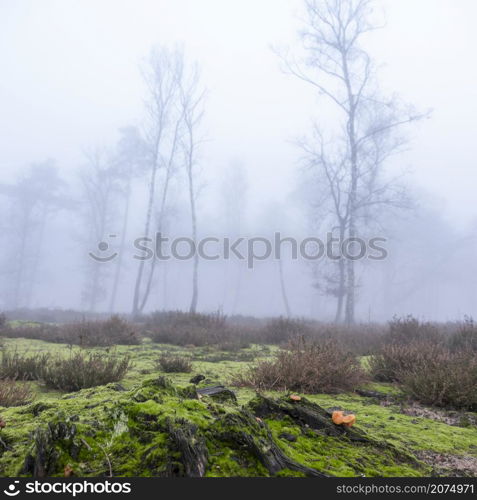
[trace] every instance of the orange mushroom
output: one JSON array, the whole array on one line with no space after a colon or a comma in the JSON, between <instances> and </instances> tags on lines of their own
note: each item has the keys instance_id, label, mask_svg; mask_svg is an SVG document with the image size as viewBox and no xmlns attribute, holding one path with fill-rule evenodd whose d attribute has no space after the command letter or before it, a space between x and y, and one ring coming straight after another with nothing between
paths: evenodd
<instances>
[{"instance_id":1,"label":"orange mushroom","mask_svg":"<svg viewBox=\"0 0 477 500\"><path fill-rule=\"evenodd\" d=\"M334 411L332 415L332 420L335 425L343 425L347 427L350 427L354 425L356 421L356 416L351 414L345 416L343 411Z\"/></svg>"},{"instance_id":2,"label":"orange mushroom","mask_svg":"<svg viewBox=\"0 0 477 500\"><path fill-rule=\"evenodd\" d=\"M332 420L335 425L341 425L343 422L344 417L343 415L343 411L334 411L332 415Z\"/></svg>"},{"instance_id":3,"label":"orange mushroom","mask_svg":"<svg viewBox=\"0 0 477 500\"><path fill-rule=\"evenodd\" d=\"M352 414L348 415L343 418L343 425L347 427L352 427L356 422L356 416Z\"/></svg>"},{"instance_id":4,"label":"orange mushroom","mask_svg":"<svg viewBox=\"0 0 477 500\"><path fill-rule=\"evenodd\" d=\"M297 395L290 395L290 400L297 402L301 401L301 397Z\"/></svg>"}]
</instances>

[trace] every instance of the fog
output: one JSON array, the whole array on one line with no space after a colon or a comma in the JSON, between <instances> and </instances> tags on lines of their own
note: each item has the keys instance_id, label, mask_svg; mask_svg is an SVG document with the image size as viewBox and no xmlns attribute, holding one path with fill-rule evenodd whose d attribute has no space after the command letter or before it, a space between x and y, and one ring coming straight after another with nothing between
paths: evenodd
<instances>
[{"instance_id":1,"label":"fog","mask_svg":"<svg viewBox=\"0 0 477 500\"><path fill-rule=\"evenodd\" d=\"M197 311L260 316L296 316L331 321L336 317L336 283L330 288L330 264L326 256L318 262L292 256L292 248L285 243L281 258L260 259L263 249L257 242L254 264L234 258L138 261L134 240L160 232L171 238L222 239L293 237L299 242L314 236L324 239L337 228L325 198L326 184L310 170L302 143L313 144L313 123L317 121L332 145L341 129L341 112L315 87L284 68L290 56L305 54L299 35L308 21L303 0L135 0L0 0L0 201L1 217L0 270L0 309L35 308L66 308L94 312L144 313L155 310L190 309L195 294ZM477 234L475 117L477 113L477 67L474 63L477 34L473 25L477 10L474 0L377 0L373 17L382 28L364 35L362 45L375 64L380 93L411 105L420 118L410 121L396 139L385 136L386 147L400 149L384 160L378 177L384 185L398 186L407 203L392 203L382 196L377 212L360 214L358 236L366 240L383 239L387 257L377 260L365 258L355 263L355 321L387 321L395 315L410 314L437 322L477 315ZM157 131L151 123L157 115L151 108L151 55L162 72L166 60L183 59L184 86L168 116L152 199L149 143ZM89 255L119 255L101 264ZM177 146L174 141L174 120L181 124ZM150 295L143 298L153 264ZM141 264L144 273L134 305ZM146 234L148 207L152 217ZM194 134L187 127L189 112Z\"/></svg>"}]
</instances>

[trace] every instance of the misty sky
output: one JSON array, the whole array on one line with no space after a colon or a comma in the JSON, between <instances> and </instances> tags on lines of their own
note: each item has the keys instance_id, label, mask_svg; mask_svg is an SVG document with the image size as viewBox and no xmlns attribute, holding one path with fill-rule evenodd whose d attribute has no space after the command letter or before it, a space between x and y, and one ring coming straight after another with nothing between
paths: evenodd
<instances>
[{"instance_id":1,"label":"misty sky","mask_svg":"<svg viewBox=\"0 0 477 500\"><path fill-rule=\"evenodd\" d=\"M306 85L281 72L279 62L270 46L295 45L301 5L300 0L25 0L0 0L0 165L3 179L7 179L28 163L54 156L65 177L81 163L82 148L115 142L118 127L141 122L143 90L139 67L153 44L183 44L188 56L200 62L208 94L206 129L208 141L203 161L208 184L212 184L222 168L232 160L241 159L249 173L252 197L263 203L279 199L289 191L297 175L299 154L290 141L306 133L313 111L319 117L320 107L315 96ZM420 110L434 109L432 119L420 124L412 133L411 150L398 160L430 195L437 207L443 208L453 221L468 223L477 215L475 200L477 143L475 139L475 117L477 113L477 68L475 62L477 3L473 0L391 0L382 2L386 15L386 28L371 35L369 49L381 66L381 79L384 89L397 93Z\"/></svg>"}]
</instances>

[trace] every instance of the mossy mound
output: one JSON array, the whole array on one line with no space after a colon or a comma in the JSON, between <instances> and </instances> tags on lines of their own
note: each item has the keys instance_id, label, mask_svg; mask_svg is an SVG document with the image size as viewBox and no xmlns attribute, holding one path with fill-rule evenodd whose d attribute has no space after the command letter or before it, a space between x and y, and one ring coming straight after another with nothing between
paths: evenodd
<instances>
[{"instance_id":1,"label":"mossy mound","mask_svg":"<svg viewBox=\"0 0 477 500\"><path fill-rule=\"evenodd\" d=\"M206 395L199 395L195 386L176 387L165 377L145 381L138 389L127 391L117 384L81 391L44 404L37 403L21 408L10 409L7 416L7 425L0 433L0 475L5 476L117 476L197 477L268 476L409 476L422 475L430 471L412 456L403 453L389 443L376 441L359 428L345 429L334 425L327 410L305 399L295 403L285 396L274 399L259 395L241 407L233 398L216 398Z\"/></svg>"}]
</instances>

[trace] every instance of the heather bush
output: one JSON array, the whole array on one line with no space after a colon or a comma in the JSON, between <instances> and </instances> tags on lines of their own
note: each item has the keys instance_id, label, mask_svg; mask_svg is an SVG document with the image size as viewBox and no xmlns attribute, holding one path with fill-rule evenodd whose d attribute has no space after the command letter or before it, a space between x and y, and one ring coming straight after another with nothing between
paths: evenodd
<instances>
[{"instance_id":1,"label":"heather bush","mask_svg":"<svg viewBox=\"0 0 477 500\"><path fill-rule=\"evenodd\" d=\"M88 321L84 321L62 325L58 325L34 323L21 323L6 327L2 333L9 338L21 338L41 340L54 343L64 343L86 347L122 345L135 345L141 342L140 336L133 325L117 316L113 316L106 320Z\"/></svg>"},{"instance_id":2,"label":"heather bush","mask_svg":"<svg viewBox=\"0 0 477 500\"><path fill-rule=\"evenodd\" d=\"M474 353L462 352L451 352L446 349L442 349L438 352L434 352L432 356L427 356L402 372L399 377L401 381L403 390L406 394L424 404L461 410L477 411L477 359Z\"/></svg>"},{"instance_id":3,"label":"heather bush","mask_svg":"<svg viewBox=\"0 0 477 500\"><path fill-rule=\"evenodd\" d=\"M403 344L392 343L383 345L379 352L369 358L368 364L372 377L376 380L382 382L400 382L403 375L416 366L424 366L434 357L441 354L444 349L442 345L427 341L414 341L409 343Z\"/></svg>"},{"instance_id":4,"label":"heather bush","mask_svg":"<svg viewBox=\"0 0 477 500\"><path fill-rule=\"evenodd\" d=\"M264 327L262 333L264 341L268 343L277 344L285 343L298 336L308 337L306 338L312 337L313 331L309 324L302 320L286 318L280 317L281 318L271 319Z\"/></svg>"},{"instance_id":5,"label":"heather bush","mask_svg":"<svg viewBox=\"0 0 477 500\"><path fill-rule=\"evenodd\" d=\"M111 318L101 321L84 321L65 325L61 328L68 343L85 347L93 347L100 346L104 347L116 345L138 345L141 341L139 335L133 326L125 320L117 316L112 316Z\"/></svg>"},{"instance_id":6,"label":"heather bush","mask_svg":"<svg viewBox=\"0 0 477 500\"><path fill-rule=\"evenodd\" d=\"M186 357L167 354L163 354L157 361L158 366L163 372L170 373L190 373L192 370L192 364L190 359Z\"/></svg>"},{"instance_id":7,"label":"heather bush","mask_svg":"<svg viewBox=\"0 0 477 500\"><path fill-rule=\"evenodd\" d=\"M387 342L399 344L405 344L417 341L426 341L441 342L443 337L436 325L428 322L422 322L412 316L408 316L401 318L396 316L389 324L389 331L384 340Z\"/></svg>"},{"instance_id":8,"label":"heather bush","mask_svg":"<svg viewBox=\"0 0 477 500\"><path fill-rule=\"evenodd\" d=\"M214 345L227 340L231 336L231 332L227 327L225 317L219 313L213 314L207 314L176 312L160 313L158 312L151 315L147 323L148 333L153 341L159 343L177 345L183 346L188 345L200 346L209 345Z\"/></svg>"},{"instance_id":9,"label":"heather bush","mask_svg":"<svg viewBox=\"0 0 477 500\"><path fill-rule=\"evenodd\" d=\"M29 384L10 379L0 380L0 406L7 407L14 407L29 404L34 398L34 394Z\"/></svg>"},{"instance_id":10,"label":"heather bush","mask_svg":"<svg viewBox=\"0 0 477 500\"><path fill-rule=\"evenodd\" d=\"M278 352L275 359L263 361L249 367L248 371L233 377L233 383L238 386L247 386L262 390L288 390L306 393L335 393L352 390L358 386L365 380L366 376L356 357L336 342L331 340L318 342L308 340L302 337L292 340Z\"/></svg>"},{"instance_id":11,"label":"heather bush","mask_svg":"<svg viewBox=\"0 0 477 500\"><path fill-rule=\"evenodd\" d=\"M40 340L55 343L67 343L68 341L65 336L64 332L59 326L46 324L34 323L18 323L13 326L6 326L1 333L8 338L20 338Z\"/></svg>"},{"instance_id":12,"label":"heather bush","mask_svg":"<svg viewBox=\"0 0 477 500\"><path fill-rule=\"evenodd\" d=\"M72 392L87 388L98 386L120 381L131 367L130 356L125 356L119 357L112 354L92 353L86 353L79 350L66 358L59 356L50 359L42 371L41 378L47 387L68 392Z\"/></svg>"},{"instance_id":13,"label":"heather bush","mask_svg":"<svg viewBox=\"0 0 477 500\"><path fill-rule=\"evenodd\" d=\"M185 326L195 326L213 330L219 330L226 327L226 317L219 312L210 314L192 313L179 311L161 312L157 312L151 313L147 319L146 324L149 327Z\"/></svg>"},{"instance_id":14,"label":"heather bush","mask_svg":"<svg viewBox=\"0 0 477 500\"><path fill-rule=\"evenodd\" d=\"M474 321L472 317L466 317L464 322L459 325L458 329L449 339L449 346L452 351L469 351L477 354L477 326Z\"/></svg>"},{"instance_id":15,"label":"heather bush","mask_svg":"<svg viewBox=\"0 0 477 500\"><path fill-rule=\"evenodd\" d=\"M2 347L0 357L0 379L3 380L7 379L18 380L38 380L41 376L41 371L48 361L50 357L47 353L31 355L27 353L21 353L16 350L9 350Z\"/></svg>"}]
</instances>

